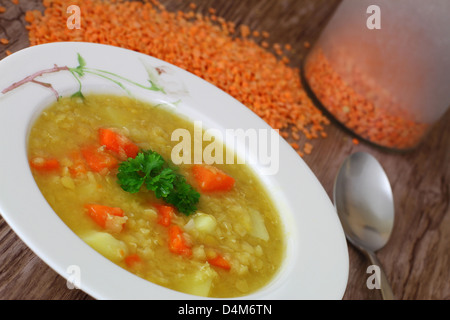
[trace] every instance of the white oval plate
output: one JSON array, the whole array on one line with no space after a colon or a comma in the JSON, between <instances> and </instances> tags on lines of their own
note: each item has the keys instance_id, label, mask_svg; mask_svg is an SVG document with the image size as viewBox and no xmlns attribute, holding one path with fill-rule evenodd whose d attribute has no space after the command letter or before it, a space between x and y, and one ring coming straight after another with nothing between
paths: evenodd
<instances>
[{"instance_id":1,"label":"white oval plate","mask_svg":"<svg viewBox=\"0 0 450 320\"><path fill-rule=\"evenodd\" d=\"M80 272L78 287L96 299L194 299L199 298L161 287L142 279L115 265L93 250L71 231L53 211L42 195L35 182L28 165L26 145L30 126L42 110L56 100L53 90L37 83L28 83L0 95L0 148L4 152L0 158L0 214L23 241L54 270L67 279L72 279L73 272ZM55 66L74 68L79 65L78 54L83 58L87 68L92 72L81 77L82 92L113 92L119 94L128 94L153 103L159 102L194 121L201 120L205 128L226 129L271 129L266 123L235 99L207 82L179 68L152 57L116 47L89 43L69 42L48 44L31 47L18 52L0 61L0 91L41 70L51 69ZM341 299L346 289L349 264L346 240L335 210L328 196L314 175L304 162L286 142L277 135L279 146L279 171L274 175L262 175L263 168L256 164L251 165L272 195L285 227L287 243L286 258L280 271L273 281L261 290L240 299ZM51 84L55 91L62 95L70 95L78 91L79 85L73 73L67 70L44 74L34 80ZM156 87L163 87L165 92L142 89L139 85L150 86L149 78Z\"/></svg>"}]
</instances>

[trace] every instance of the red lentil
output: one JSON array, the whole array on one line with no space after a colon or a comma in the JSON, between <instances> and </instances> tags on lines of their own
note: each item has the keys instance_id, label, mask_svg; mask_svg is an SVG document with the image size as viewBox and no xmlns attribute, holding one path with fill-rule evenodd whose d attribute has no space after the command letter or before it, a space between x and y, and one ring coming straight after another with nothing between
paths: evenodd
<instances>
[{"instance_id":1,"label":"red lentil","mask_svg":"<svg viewBox=\"0 0 450 320\"><path fill-rule=\"evenodd\" d=\"M214 14L214 19L193 11L197 6L190 3L188 12L169 12L157 0L140 2L88 0L84 1L44 0L45 12L33 11L26 12L25 19L28 23L30 45L59 41L82 41L109 44L141 52L169 62L203 78L236 98L259 116L273 128L278 129L284 138L297 140L326 137L325 127L330 122L313 104L303 89L298 68L289 67L289 58L285 56L278 59L276 55L270 52L267 40L258 43L255 39L261 35L265 40L271 36L267 31L253 31L246 25L240 25L240 35L233 35L236 25L215 14L215 9L208 11ZM70 30L66 28L66 9L68 5L79 5L83 13L83 28ZM313 145L307 144L304 148L305 153L310 153ZM298 143L294 143L297 152L303 156ZM293 48L289 45L285 45L286 51ZM296 133L291 137L290 132Z\"/></svg>"},{"instance_id":2,"label":"red lentil","mask_svg":"<svg viewBox=\"0 0 450 320\"><path fill-rule=\"evenodd\" d=\"M305 154L309 154L311 153L313 148L312 144L308 143L305 143L304 148L303 150Z\"/></svg>"},{"instance_id":3,"label":"red lentil","mask_svg":"<svg viewBox=\"0 0 450 320\"><path fill-rule=\"evenodd\" d=\"M241 30L241 34L243 38L247 38L250 34L251 32L249 27L245 25L241 25L240 30Z\"/></svg>"},{"instance_id":4,"label":"red lentil","mask_svg":"<svg viewBox=\"0 0 450 320\"><path fill-rule=\"evenodd\" d=\"M353 72L351 76L354 80L353 87L346 83L342 78L333 68L320 47L309 56L305 68L305 76L312 90L327 110L339 121L359 136L378 145L399 150L412 148L418 144L428 129L429 124L415 122L407 110L401 108L380 88L376 88L371 81L349 66L347 69ZM370 92L371 100L357 92L359 91Z\"/></svg>"}]
</instances>

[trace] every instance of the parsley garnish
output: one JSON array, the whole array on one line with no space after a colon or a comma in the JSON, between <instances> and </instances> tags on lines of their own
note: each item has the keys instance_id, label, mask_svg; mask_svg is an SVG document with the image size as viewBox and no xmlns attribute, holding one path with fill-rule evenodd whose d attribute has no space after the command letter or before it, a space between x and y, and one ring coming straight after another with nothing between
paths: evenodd
<instances>
[{"instance_id":1,"label":"parsley garnish","mask_svg":"<svg viewBox=\"0 0 450 320\"><path fill-rule=\"evenodd\" d=\"M140 191L142 186L145 185L146 189L153 191L158 199L162 199L168 203L174 205L178 210L186 215L190 215L196 211L196 206L201 195L190 186L184 177L176 172L173 168L170 168L163 158L157 153L148 149L147 151L141 151L135 158L131 158L120 164L117 175L119 183L123 190L132 193L136 193Z\"/></svg>"}]
</instances>

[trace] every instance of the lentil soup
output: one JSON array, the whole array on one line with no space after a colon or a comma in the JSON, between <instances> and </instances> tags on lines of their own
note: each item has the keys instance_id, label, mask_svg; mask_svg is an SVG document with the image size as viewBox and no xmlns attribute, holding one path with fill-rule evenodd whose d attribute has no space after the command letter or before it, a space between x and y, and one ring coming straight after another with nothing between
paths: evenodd
<instances>
[{"instance_id":1,"label":"lentil soup","mask_svg":"<svg viewBox=\"0 0 450 320\"><path fill-rule=\"evenodd\" d=\"M285 251L285 240L281 220L269 195L250 167L240 164L209 165L201 164L182 164L176 167L170 162L171 152L177 141L171 141L171 133L181 127L193 133L193 123L160 106L155 106L132 98L107 95L88 95L84 100L79 98L62 98L42 112L31 128L28 143L28 154L32 173L42 193L55 212L76 234L98 252L111 261L142 278L165 287L194 295L212 297L235 297L247 295L263 287L271 281L281 266ZM156 176L151 173L158 164L161 168ZM136 167L149 169L133 171Z\"/></svg>"}]
</instances>

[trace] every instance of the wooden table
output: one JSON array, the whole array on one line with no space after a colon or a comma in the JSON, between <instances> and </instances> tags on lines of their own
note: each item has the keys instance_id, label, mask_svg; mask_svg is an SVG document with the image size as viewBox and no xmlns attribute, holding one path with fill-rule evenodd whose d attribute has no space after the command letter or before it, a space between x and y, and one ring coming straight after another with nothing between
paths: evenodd
<instances>
[{"instance_id":1,"label":"wooden table","mask_svg":"<svg viewBox=\"0 0 450 320\"><path fill-rule=\"evenodd\" d=\"M450 130L449 126L450 114L448 114L437 124L425 142L413 152L401 154L384 151L363 143L356 145L351 142L352 136L333 123L327 128L328 138L315 141L313 153L304 158L331 197L334 179L341 162L350 154L356 151L368 151L380 160L390 179L394 194L396 216L393 234L387 246L379 252L379 256L398 299L450 299L450 259L450 217L449 213L450 191ZM206 13L209 7L215 7L218 15L238 24L244 23L256 30L270 30L273 39L280 43L290 43L298 53L292 60L292 65L299 67L307 51L304 45L305 40L313 43L340 1L334 0L196 0L198 8ZM0 216L0 299L92 299L80 290L69 290L64 279L52 270L23 243ZM0 0L0 4L8 7L8 11L0 16L0 38L5 37L11 41L8 45L0 45L0 58L5 57L5 50L16 51L29 45L23 15L27 9L44 8L38 0L20 0L18 7L7 0ZM350 269L348 286L343 299L380 299L380 293L376 290L369 290L366 285L368 261L350 245L349 247ZM164 0L163 4L172 10L186 9L189 3L181 0Z\"/></svg>"}]
</instances>

